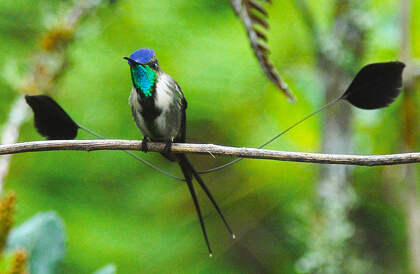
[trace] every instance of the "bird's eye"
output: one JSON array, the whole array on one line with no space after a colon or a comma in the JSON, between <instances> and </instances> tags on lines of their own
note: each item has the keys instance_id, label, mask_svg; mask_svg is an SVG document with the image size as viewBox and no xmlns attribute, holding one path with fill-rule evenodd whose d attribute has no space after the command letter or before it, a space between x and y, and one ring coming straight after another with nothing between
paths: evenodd
<instances>
[{"instance_id":1,"label":"bird's eye","mask_svg":"<svg viewBox=\"0 0 420 274\"><path fill-rule=\"evenodd\" d=\"M150 64L150 68L155 69L157 69L157 62L153 61L155 62L151 62Z\"/></svg>"}]
</instances>

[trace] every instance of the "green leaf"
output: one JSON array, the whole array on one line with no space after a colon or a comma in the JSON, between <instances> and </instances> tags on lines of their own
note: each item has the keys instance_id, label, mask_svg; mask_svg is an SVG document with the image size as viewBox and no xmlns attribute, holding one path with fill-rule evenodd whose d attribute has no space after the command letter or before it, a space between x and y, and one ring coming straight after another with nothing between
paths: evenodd
<instances>
[{"instance_id":1,"label":"green leaf","mask_svg":"<svg viewBox=\"0 0 420 274\"><path fill-rule=\"evenodd\" d=\"M53 211L51 211L44 213L39 213L18 227L12 230L8 238L7 246L7 250L12 250L18 248L23 248L28 252L29 258L29 265L31 273L35 274L38 273L46 274L51 273L57 273L65 255L65 241L64 224L60 217Z\"/></svg>"}]
</instances>

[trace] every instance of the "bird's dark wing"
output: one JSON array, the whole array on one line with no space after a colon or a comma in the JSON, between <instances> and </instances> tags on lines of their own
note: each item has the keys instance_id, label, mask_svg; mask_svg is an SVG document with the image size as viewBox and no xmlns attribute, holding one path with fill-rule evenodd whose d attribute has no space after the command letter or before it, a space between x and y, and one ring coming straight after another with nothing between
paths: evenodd
<instances>
[{"instance_id":1,"label":"bird's dark wing","mask_svg":"<svg viewBox=\"0 0 420 274\"><path fill-rule=\"evenodd\" d=\"M180 86L176 83L176 87L175 98L176 96L178 100L177 100L180 105L181 111L182 112L181 125L180 133L174 141L183 143L186 142L186 116L187 102L183 94Z\"/></svg>"},{"instance_id":2,"label":"bird's dark wing","mask_svg":"<svg viewBox=\"0 0 420 274\"><path fill-rule=\"evenodd\" d=\"M184 108L182 115L181 133L181 138L180 142L186 142L186 112Z\"/></svg>"}]
</instances>

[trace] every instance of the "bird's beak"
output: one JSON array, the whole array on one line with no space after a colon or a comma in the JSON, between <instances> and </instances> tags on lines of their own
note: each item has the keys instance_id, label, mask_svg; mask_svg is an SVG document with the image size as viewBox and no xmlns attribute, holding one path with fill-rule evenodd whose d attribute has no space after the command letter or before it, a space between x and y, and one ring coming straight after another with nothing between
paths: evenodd
<instances>
[{"instance_id":1,"label":"bird's beak","mask_svg":"<svg viewBox=\"0 0 420 274\"><path fill-rule=\"evenodd\" d=\"M138 65L142 65L143 64L139 63L136 61L127 57L123 57L124 60L125 58L128 62L128 63L130 66L131 67Z\"/></svg>"}]
</instances>

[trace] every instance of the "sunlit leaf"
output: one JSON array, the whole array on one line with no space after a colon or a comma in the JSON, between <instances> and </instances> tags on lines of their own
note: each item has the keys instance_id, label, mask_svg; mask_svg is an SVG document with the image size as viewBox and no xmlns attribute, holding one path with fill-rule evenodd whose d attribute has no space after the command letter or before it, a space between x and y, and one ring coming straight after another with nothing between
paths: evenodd
<instances>
[{"instance_id":1,"label":"sunlit leaf","mask_svg":"<svg viewBox=\"0 0 420 274\"><path fill-rule=\"evenodd\" d=\"M107 265L103 267L95 272L93 273L96 274L113 274L117 273L116 270L116 266L114 264L110 264L108 265Z\"/></svg>"},{"instance_id":2,"label":"sunlit leaf","mask_svg":"<svg viewBox=\"0 0 420 274\"><path fill-rule=\"evenodd\" d=\"M18 227L12 230L8 239L7 248L9 251L18 248L24 248L29 254L29 267L32 273L58 273L60 266L64 259L65 253L65 238L64 225L62 220L55 212L51 211L50 212L40 213L36 215Z\"/></svg>"}]
</instances>

